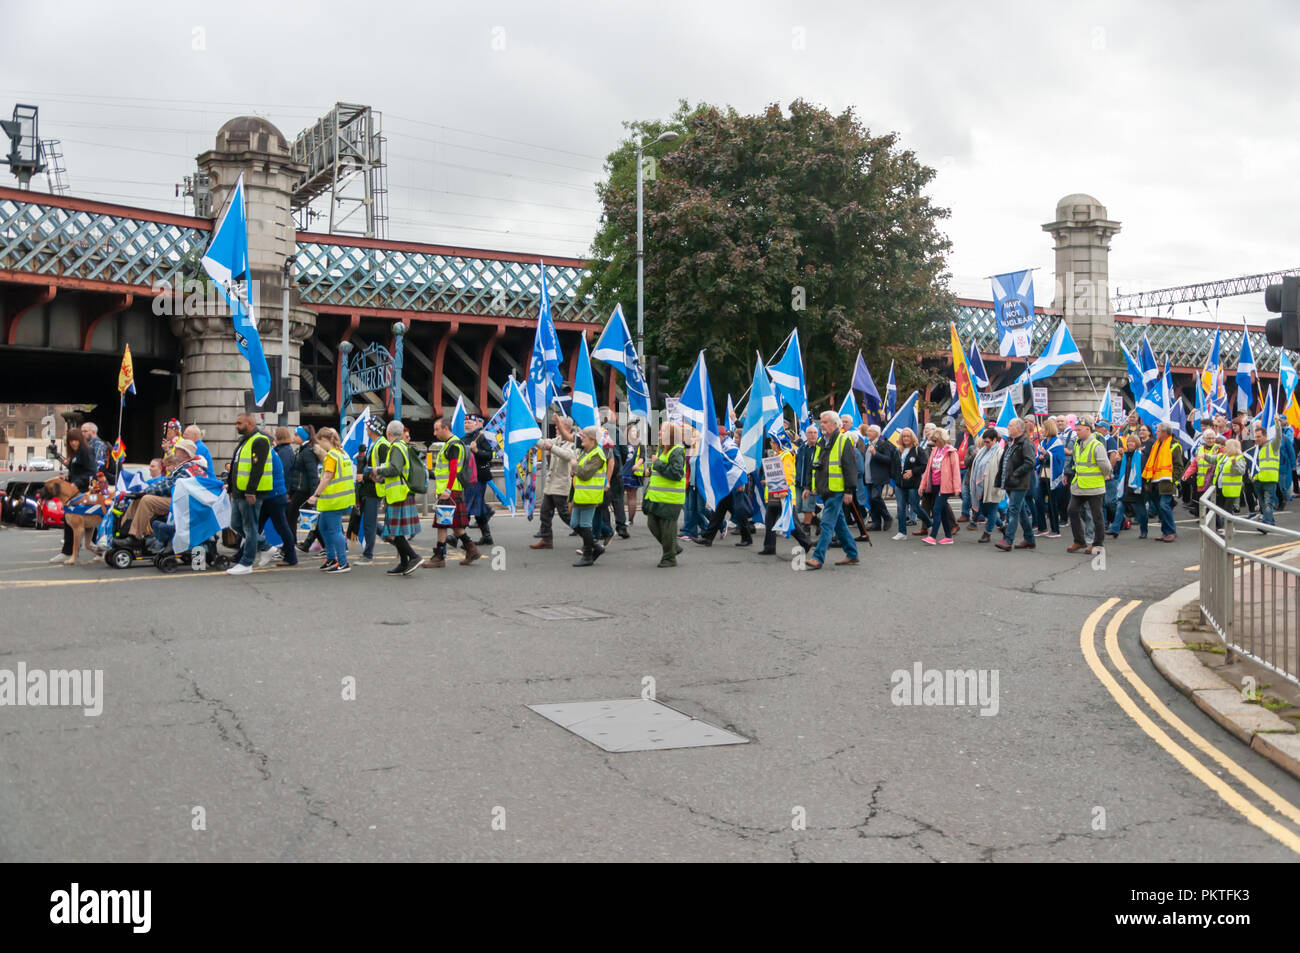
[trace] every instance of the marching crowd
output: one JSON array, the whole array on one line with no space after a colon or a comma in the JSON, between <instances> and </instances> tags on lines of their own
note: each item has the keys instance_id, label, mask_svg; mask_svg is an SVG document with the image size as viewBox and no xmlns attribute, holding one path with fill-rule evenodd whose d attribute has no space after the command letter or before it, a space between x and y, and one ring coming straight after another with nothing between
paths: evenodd
<instances>
[{"instance_id":1,"label":"marching crowd","mask_svg":"<svg viewBox=\"0 0 1300 953\"><path fill-rule=\"evenodd\" d=\"M1123 425L1071 415L1011 420L1004 435L991 425L973 437L961 427L926 424L919 435L907 427L886 439L877 427L824 411L797 443L787 432L769 436L766 462L708 509L697 463L701 434L677 422L663 423L652 448L642 443L642 423L634 419L620 434L607 407L600 410L601 425L579 429L565 416L554 419L554 433L538 442L537 530L532 550L554 549L556 517L580 543L574 567L591 567L616 535L628 539L639 509L660 547L659 568L675 567L686 542L708 547L734 527L736 546L750 546L760 525L764 533L758 555L775 555L778 535L788 535L805 551L805 569L821 569L832 546L843 551L835 565L856 565L870 533L896 530L891 541L950 546L963 527L1002 551L1036 549L1041 538L1058 539L1068 523L1071 553L1094 553L1111 538L1136 527L1138 539L1177 540L1174 509L1178 498L1195 514L1198 499L1213 486L1219 506L1269 524L1300 487L1295 431L1284 416L1274 420L1273 436L1248 415L1204 421L1186 450L1167 422L1152 429L1132 412ZM435 419L433 451L416 450L402 421L369 420L370 443L350 457L334 428L260 429L253 415L240 414L235 423L238 443L222 475L231 500L230 528L239 559L227 572L245 575L256 565L297 566L300 556L320 550L325 573L345 573L372 562L378 537L393 546L399 558L390 576L445 567L448 545L463 549L465 567L481 557L479 546L493 545L487 496L500 443L477 416L467 416L464 438L453 433L445 416ZM161 456L150 463L151 480L124 515L130 543L143 554L160 552L170 540L169 500L178 479L217 473L200 429L171 420L165 425ZM94 500L105 493L106 447L92 424L68 431L67 480ZM422 521L416 498L426 494L434 504L432 553L424 558L415 549ZM736 460L741 433L720 433L724 454ZM306 538L297 541L302 511L318 514ZM65 526L64 549L50 561L66 560L73 551L72 531ZM265 539L269 523L282 543L274 548ZM467 530L472 518L480 535L474 541ZM350 559L349 537L361 553Z\"/></svg>"}]
</instances>

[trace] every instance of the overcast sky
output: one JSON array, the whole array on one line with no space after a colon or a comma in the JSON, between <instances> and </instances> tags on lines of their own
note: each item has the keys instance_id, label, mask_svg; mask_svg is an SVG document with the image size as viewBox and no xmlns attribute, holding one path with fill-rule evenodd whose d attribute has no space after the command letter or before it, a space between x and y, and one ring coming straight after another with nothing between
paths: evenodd
<instances>
[{"instance_id":1,"label":"overcast sky","mask_svg":"<svg viewBox=\"0 0 1300 953\"><path fill-rule=\"evenodd\" d=\"M228 117L251 113L267 117L290 139L337 101L367 104L382 112L389 153L390 237L570 256L587 251L599 212L592 187L626 120L668 116L680 99L732 106L747 113L802 98L838 111L851 106L873 132L892 131L938 172L932 197L947 208L954 292L987 299L989 273L1040 265L1039 304L1049 304L1053 261L1050 236L1041 231L1062 195L1092 193L1124 227L1111 246L1112 292L1189 283L1300 265L1296 237L1300 159L1300 6L1293 2L952 3L772 2L526 3L118 2L111 3L6 4L0 40L0 112L21 101L41 106L41 137L62 139L72 195L175 211L190 211L173 190ZM1263 320L1262 297L1224 299L1219 318Z\"/></svg>"}]
</instances>

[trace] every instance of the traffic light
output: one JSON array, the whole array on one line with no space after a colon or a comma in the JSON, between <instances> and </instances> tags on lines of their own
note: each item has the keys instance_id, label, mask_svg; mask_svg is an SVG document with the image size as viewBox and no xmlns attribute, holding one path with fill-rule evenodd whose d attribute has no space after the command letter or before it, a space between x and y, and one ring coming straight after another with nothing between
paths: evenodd
<instances>
[{"instance_id":1,"label":"traffic light","mask_svg":"<svg viewBox=\"0 0 1300 953\"><path fill-rule=\"evenodd\" d=\"M663 404L665 395L661 389L664 376L669 372L668 366L660 363L656 355L646 355L646 373L650 404L652 409L660 408Z\"/></svg>"},{"instance_id":2,"label":"traffic light","mask_svg":"<svg viewBox=\"0 0 1300 953\"><path fill-rule=\"evenodd\" d=\"M1300 276L1283 277L1281 284L1270 284L1265 290L1265 304L1268 311L1281 314L1279 318L1270 319L1266 322L1265 331L1267 342L1274 347L1283 347L1295 350L1300 349L1300 289Z\"/></svg>"}]
</instances>

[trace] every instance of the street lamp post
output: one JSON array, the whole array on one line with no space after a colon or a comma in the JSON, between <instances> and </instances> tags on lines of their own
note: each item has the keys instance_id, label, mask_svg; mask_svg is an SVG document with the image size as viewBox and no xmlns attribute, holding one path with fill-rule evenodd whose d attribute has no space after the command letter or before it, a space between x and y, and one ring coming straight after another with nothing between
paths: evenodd
<instances>
[{"instance_id":1,"label":"street lamp post","mask_svg":"<svg viewBox=\"0 0 1300 953\"><path fill-rule=\"evenodd\" d=\"M642 137L638 135L636 153L637 178L636 183L637 223L636 249L637 267L637 355L643 369L645 365L643 336L644 332L644 247L643 224L643 157L645 146L642 142ZM679 134L670 130L662 133L648 145L654 145L660 142L671 142L679 139Z\"/></svg>"},{"instance_id":2,"label":"street lamp post","mask_svg":"<svg viewBox=\"0 0 1300 953\"><path fill-rule=\"evenodd\" d=\"M340 423L339 434L347 434L347 418L351 402L350 381L350 363L349 359L353 346L350 341L342 341L339 346L341 373L339 401Z\"/></svg>"},{"instance_id":3,"label":"street lamp post","mask_svg":"<svg viewBox=\"0 0 1300 953\"><path fill-rule=\"evenodd\" d=\"M394 323L392 328L394 336L393 372L394 376L393 393L393 419L400 420L402 407L402 374L404 350L404 336L407 329L405 323L399 320Z\"/></svg>"}]
</instances>

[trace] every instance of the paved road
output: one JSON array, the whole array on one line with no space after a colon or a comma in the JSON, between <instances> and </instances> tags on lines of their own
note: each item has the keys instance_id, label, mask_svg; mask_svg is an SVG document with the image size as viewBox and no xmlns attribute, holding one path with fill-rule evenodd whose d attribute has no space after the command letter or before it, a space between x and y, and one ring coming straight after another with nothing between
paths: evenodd
<instances>
[{"instance_id":1,"label":"paved road","mask_svg":"<svg viewBox=\"0 0 1300 953\"><path fill-rule=\"evenodd\" d=\"M1081 630L1092 615L1099 665L1116 672L1103 632L1119 614L1116 648L1167 705L1284 799L1300 805L1300 785L1223 732L1165 685L1136 644L1141 609L1195 578L1193 525L1174 546L1121 538L1101 572L1051 539L1035 553L1001 554L963 531L952 548L878 538L860 566L805 573L721 541L710 550L690 546L678 571L655 570L651 543L640 524L592 570L570 569L572 549L530 552L532 523L495 520L506 561L386 578L389 562L326 579L314 569L262 570L249 577L47 565L60 537L32 531L0 532L0 668L103 668L104 714L49 708L0 708L0 860L692 860L1105 861L1294 860L1293 848L1256 826L1157 745L1113 699L1081 652ZM661 701L752 739L749 745L608 755L527 709L528 704L636 697L652 675ZM986 718L973 707L899 706L891 702L891 672L927 668L997 670L998 712ZM548 622L518 611L538 604L598 607L611 618L585 622ZM202 807L207 830L192 830L195 807ZM356 700L341 697L348 677L356 679ZM493 830L495 808L504 808L505 830ZM791 829L801 808L807 829Z\"/></svg>"}]
</instances>

